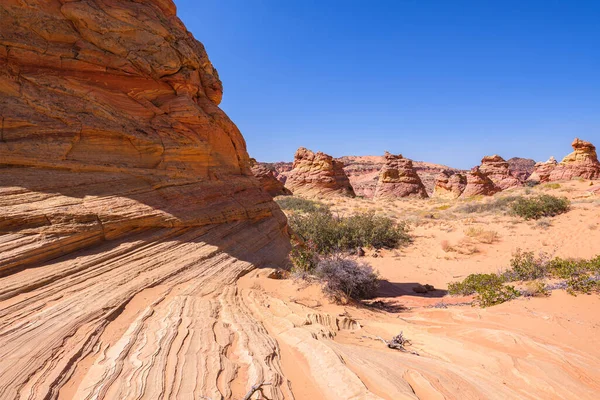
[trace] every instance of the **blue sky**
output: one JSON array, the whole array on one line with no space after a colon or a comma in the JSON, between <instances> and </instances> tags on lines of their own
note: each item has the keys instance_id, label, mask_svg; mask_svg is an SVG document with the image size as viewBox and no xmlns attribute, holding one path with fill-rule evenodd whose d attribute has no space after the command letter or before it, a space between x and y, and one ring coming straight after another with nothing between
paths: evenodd
<instances>
[{"instance_id":1,"label":"blue sky","mask_svg":"<svg viewBox=\"0 0 600 400\"><path fill-rule=\"evenodd\" d=\"M517 156L544 160L553 155L559 158L570 152L570 143L575 136L600 144L600 1L572 0L494 0L485 1L447 0L345 1L323 0L176 0L179 15L193 35L204 44L225 85L222 108L238 126L246 139L250 155L262 161L292 160L296 148L301 146L335 155L378 155L387 150L413 159L467 168L478 164L483 155L496 153L506 158Z\"/></svg>"}]
</instances>

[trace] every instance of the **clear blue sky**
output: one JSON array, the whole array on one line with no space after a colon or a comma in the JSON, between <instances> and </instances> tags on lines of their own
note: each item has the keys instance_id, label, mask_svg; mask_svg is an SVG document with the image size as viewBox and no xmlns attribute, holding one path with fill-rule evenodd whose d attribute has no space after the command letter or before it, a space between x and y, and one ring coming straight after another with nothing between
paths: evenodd
<instances>
[{"instance_id":1,"label":"clear blue sky","mask_svg":"<svg viewBox=\"0 0 600 400\"><path fill-rule=\"evenodd\" d=\"M224 83L224 98L221 106L244 134L250 155L262 161L291 160L297 147L303 146L335 155L378 155L387 150L414 159L467 168L478 164L482 156L496 153L506 158L517 156L544 160L553 155L559 158L570 152L570 143L575 136L594 142L600 148L600 0L398 0L394 1L316 0L176 0L179 15L196 38L203 42Z\"/></svg>"}]
</instances>

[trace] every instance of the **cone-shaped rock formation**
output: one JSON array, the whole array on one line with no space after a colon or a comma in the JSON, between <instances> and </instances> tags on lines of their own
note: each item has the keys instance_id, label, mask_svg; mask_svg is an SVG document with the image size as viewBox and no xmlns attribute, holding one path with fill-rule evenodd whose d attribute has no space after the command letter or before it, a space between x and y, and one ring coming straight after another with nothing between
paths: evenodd
<instances>
[{"instance_id":1,"label":"cone-shaped rock formation","mask_svg":"<svg viewBox=\"0 0 600 400\"><path fill-rule=\"evenodd\" d=\"M300 195L312 197L343 196L355 197L355 193L343 168L344 166L342 162L334 160L332 156L319 152L315 153L305 148L301 147L296 151L294 159L293 168L287 175L285 186L296 195Z\"/></svg>"},{"instance_id":2,"label":"cone-shaped rock formation","mask_svg":"<svg viewBox=\"0 0 600 400\"><path fill-rule=\"evenodd\" d=\"M528 180L533 181L544 182L575 179L573 178L596 179L600 179L600 163L598 160L595 146L592 143L575 138L571 145L574 151L568 155L564 157L560 163L556 162L553 157L545 163L537 163L534 171Z\"/></svg>"},{"instance_id":3,"label":"cone-shaped rock formation","mask_svg":"<svg viewBox=\"0 0 600 400\"><path fill-rule=\"evenodd\" d=\"M455 199L461 196L467 184L467 179L465 175L458 173L453 173L444 169L437 175L435 182L433 197L449 200Z\"/></svg>"},{"instance_id":4,"label":"cone-shaped rock formation","mask_svg":"<svg viewBox=\"0 0 600 400\"><path fill-rule=\"evenodd\" d=\"M509 163L501 157L497 155L486 156L482 159L479 171L488 177L496 186L502 190L505 190L510 188L522 186L522 182L517 178L511 174L509 167Z\"/></svg>"},{"instance_id":5,"label":"cone-shaped rock formation","mask_svg":"<svg viewBox=\"0 0 600 400\"><path fill-rule=\"evenodd\" d=\"M414 168L412 160L404 158L402 155L393 155L386 151L385 158L385 163L379 173L379 177L374 196L375 199L392 198L413 197L428 198L426 189Z\"/></svg>"},{"instance_id":6,"label":"cone-shaped rock formation","mask_svg":"<svg viewBox=\"0 0 600 400\"><path fill-rule=\"evenodd\" d=\"M289 189L285 188L284 184L275 177L275 171L272 169L264 165L259 163L254 159L250 159L252 173L259 181L261 185L270 195L274 197L284 195L291 195L292 193Z\"/></svg>"}]
</instances>

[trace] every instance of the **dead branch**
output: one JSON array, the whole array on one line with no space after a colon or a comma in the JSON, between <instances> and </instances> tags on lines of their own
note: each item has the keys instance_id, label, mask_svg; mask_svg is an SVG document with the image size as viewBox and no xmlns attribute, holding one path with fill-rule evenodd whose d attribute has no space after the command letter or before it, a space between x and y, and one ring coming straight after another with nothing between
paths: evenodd
<instances>
[{"instance_id":1,"label":"dead branch","mask_svg":"<svg viewBox=\"0 0 600 400\"><path fill-rule=\"evenodd\" d=\"M272 385L271 383L259 383L261 384L257 384L251 387L250 391L247 393L243 399L244 400L250 400L253 394L257 392L258 390L264 397L264 393L262 391L262 387Z\"/></svg>"}]
</instances>

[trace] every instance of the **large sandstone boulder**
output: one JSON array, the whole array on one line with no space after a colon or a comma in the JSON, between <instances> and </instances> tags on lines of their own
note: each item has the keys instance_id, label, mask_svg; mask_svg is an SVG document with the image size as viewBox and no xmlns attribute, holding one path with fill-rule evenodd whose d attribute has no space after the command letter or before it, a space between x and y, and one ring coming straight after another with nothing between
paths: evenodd
<instances>
[{"instance_id":1,"label":"large sandstone boulder","mask_svg":"<svg viewBox=\"0 0 600 400\"><path fill-rule=\"evenodd\" d=\"M475 167L466 174L466 185L464 190L461 195L461 197L484 196L490 196L502 190L497 186L494 183L487 175L480 171L480 167Z\"/></svg>"},{"instance_id":2,"label":"large sandstone boulder","mask_svg":"<svg viewBox=\"0 0 600 400\"><path fill-rule=\"evenodd\" d=\"M483 157L479 170L482 174L486 175L496 186L502 190L505 190L510 188L522 186L522 182L517 178L511 174L508 162L498 155L491 156L487 156Z\"/></svg>"},{"instance_id":3,"label":"large sandstone boulder","mask_svg":"<svg viewBox=\"0 0 600 400\"><path fill-rule=\"evenodd\" d=\"M343 196L355 197L354 191L345 172L343 163L335 160L329 155L319 152L315 153L305 148L301 147L297 151L294 158L293 169L288 173L285 186L296 195L300 195L312 197Z\"/></svg>"},{"instance_id":4,"label":"large sandstone boulder","mask_svg":"<svg viewBox=\"0 0 600 400\"><path fill-rule=\"evenodd\" d=\"M536 164L534 172L529 178L530 181L544 182L563 180L568 180L576 178L591 179L596 179L600 178L600 163L598 160L595 147L592 143L575 138L571 145L574 151L563 158L559 164L553 158L545 163L540 163Z\"/></svg>"},{"instance_id":5,"label":"large sandstone boulder","mask_svg":"<svg viewBox=\"0 0 600 400\"><path fill-rule=\"evenodd\" d=\"M280 365L263 362L273 355L273 340L251 328L254 324L231 319L239 307L231 284L258 265L278 265L286 258L289 246L285 216L250 172L248 153L242 134L218 106L222 95L222 84L201 43L195 40L175 14L175 4L170 0L128 1L96 0L7 0L0 3L0 341L0 399L72 398L76 399L181 398L180 392L191 398L222 398L216 381L232 335L245 338L238 345L255 374L276 384L268 390L271 398L282 398Z\"/></svg>"},{"instance_id":6,"label":"large sandstone boulder","mask_svg":"<svg viewBox=\"0 0 600 400\"><path fill-rule=\"evenodd\" d=\"M428 196L425 188L419 176L414 169L412 160L404 158L402 155L394 155L386 152L385 157L386 162L379 173L379 177L374 196L375 199L412 197L427 198Z\"/></svg>"},{"instance_id":7,"label":"large sandstone boulder","mask_svg":"<svg viewBox=\"0 0 600 400\"><path fill-rule=\"evenodd\" d=\"M291 195L292 193L289 189L285 188L284 183L277 179L275 174L275 170L268 167L267 165L259 163L254 159L250 160L251 165L251 169L254 177L258 179L262 187L273 197L285 195Z\"/></svg>"},{"instance_id":8,"label":"large sandstone boulder","mask_svg":"<svg viewBox=\"0 0 600 400\"><path fill-rule=\"evenodd\" d=\"M525 182L534 171L536 162L532 159L528 159L516 157L507 160L509 167L510 173L522 182Z\"/></svg>"},{"instance_id":9,"label":"large sandstone boulder","mask_svg":"<svg viewBox=\"0 0 600 400\"><path fill-rule=\"evenodd\" d=\"M467 184L467 180L466 176L460 173L453 173L452 171L442 170L437 176L435 182L433 197L449 200L456 199L461 196L464 191Z\"/></svg>"}]
</instances>

